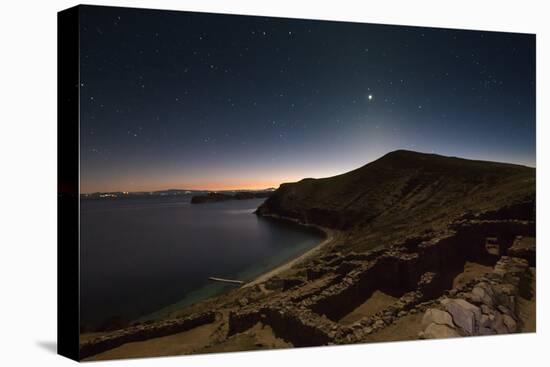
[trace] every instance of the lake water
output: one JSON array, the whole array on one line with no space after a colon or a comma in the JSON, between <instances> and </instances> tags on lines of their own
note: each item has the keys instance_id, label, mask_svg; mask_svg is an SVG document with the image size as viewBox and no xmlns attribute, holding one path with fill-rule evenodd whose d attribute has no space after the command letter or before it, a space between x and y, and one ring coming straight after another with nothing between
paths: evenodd
<instances>
[{"instance_id":1,"label":"lake water","mask_svg":"<svg viewBox=\"0 0 550 367\"><path fill-rule=\"evenodd\" d=\"M321 235L295 225L258 217L252 213L266 199L256 199L205 204L189 204L189 198L175 197L157 198L105 200L81 200L81 323L87 327L97 328L109 319L114 318L131 321L167 307L180 307L221 293L235 286L208 281L208 277L213 276L235 279L248 280L310 249L321 241Z\"/></svg>"}]
</instances>

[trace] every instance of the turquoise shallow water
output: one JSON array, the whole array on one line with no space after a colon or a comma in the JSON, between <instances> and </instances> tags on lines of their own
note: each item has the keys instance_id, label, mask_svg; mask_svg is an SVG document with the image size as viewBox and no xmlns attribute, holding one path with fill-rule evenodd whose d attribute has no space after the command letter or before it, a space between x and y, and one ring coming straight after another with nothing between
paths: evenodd
<instances>
[{"instance_id":1,"label":"turquoise shallow water","mask_svg":"<svg viewBox=\"0 0 550 367\"><path fill-rule=\"evenodd\" d=\"M189 204L189 198L175 198L127 199L110 201L84 200L81 204L81 320L83 325L94 328L113 318L128 321L186 305L227 291L234 286L209 281L207 277L214 276L235 279L248 280L293 258L313 247L322 240L322 235L292 224L257 217L253 212L265 199L256 199L195 205Z\"/></svg>"}]
</instances>

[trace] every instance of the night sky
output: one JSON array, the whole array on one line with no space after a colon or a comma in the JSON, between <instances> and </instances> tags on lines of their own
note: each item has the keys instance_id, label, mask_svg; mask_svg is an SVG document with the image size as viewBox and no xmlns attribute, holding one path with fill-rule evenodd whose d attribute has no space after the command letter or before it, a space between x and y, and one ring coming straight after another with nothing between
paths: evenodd
<instances>
[{"instance_id":1,"label":"night sky","mask_svg":"<svg viewBox=\"0 0 550 367\"><path fill-rule=\"evenodd\" d=\"M276 187L283 182L295 181L305 177L327 177L359 167L392 150L405 149L478 159L509 162L535 166L535 39L533 35L256 17L236 16L114 8L82 7L81 15L81 191L144 191L174 188L220 190Z\"/></svg>"}]
</instances>

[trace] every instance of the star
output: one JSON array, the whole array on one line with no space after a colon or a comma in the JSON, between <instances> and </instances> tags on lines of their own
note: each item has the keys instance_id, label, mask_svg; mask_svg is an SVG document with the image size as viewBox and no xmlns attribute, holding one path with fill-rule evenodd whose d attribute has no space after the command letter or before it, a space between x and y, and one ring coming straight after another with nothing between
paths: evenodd
<instances>
[{"instance_id":1,"label":"star","mask_svg":"<svg viewBox=\"0 0 550 367\"><path fill-rule=\"evenodd\" d=\"M373 99L373 95L371 93L370 95L369 93L368 98L369 101Z\"/></svg>"}]
</instances>

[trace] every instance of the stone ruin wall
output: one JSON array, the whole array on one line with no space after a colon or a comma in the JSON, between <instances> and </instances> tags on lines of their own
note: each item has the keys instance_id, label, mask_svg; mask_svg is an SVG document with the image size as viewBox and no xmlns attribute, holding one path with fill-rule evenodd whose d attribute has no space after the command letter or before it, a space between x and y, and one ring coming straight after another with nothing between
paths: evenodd
<instances>
[{"instance_id":1,"label":"stone ruin wall","mask_svg":"<svg viewBox=\"0 0 550 367\"><path fill-rule=\"evenodd\" d=\"M202 313L194 314L188 317L168 320L152 324L142 324L110 333L88 341L81 344L79 355L81 359L118 347L126 343L146 340L150 339L174 334L190 330L199 326L211 323L216 320L216 313L212 311Z\"/></svg>"},{"instance_id":2,"label":"stone ruin wall","mask_svg":"<svg viewBox=\"0 0 550 367\"><path fill-rule=\"evenodd\" d=\"M440 302L439 297L451 291L453 278L463 270L466 261L473 261L495 266L495 274L502 268L502 263L516 258L502 256L512 245L516 236L535 236L535 222L514 220L463 220L452 225L448 233L430 240L410 240L381 251L377 249L375 257L369 253L325 258L325 272L322 264L317 264L314 279L320 274L330 272L341 275L338 282L315 291L310 291L307 297L299 296L300 282L271 303L258 310L252 304L248 310L232 312L229 317L231 335L247 330L259 321L272 327L276 335L297 346L323 345L360 342L369 334L381 329L408 313L424 312L429 306ZM337 321L367 300L376 289L399 298L397 302L376 314L360 320L351 325L341 325ZM486 245L487 238L495 238L499 246L499 257L488 253ZM510 332L517 329L497 327L494 331L498 333ZM370 260L356 261L353 257ZM463 333L459 335L479 335Z\"/></svg>"}]
</instances>

